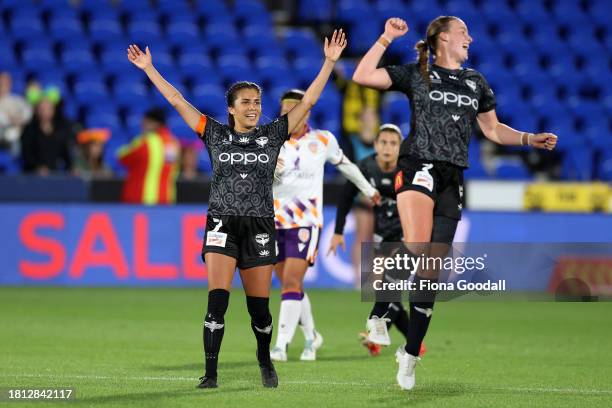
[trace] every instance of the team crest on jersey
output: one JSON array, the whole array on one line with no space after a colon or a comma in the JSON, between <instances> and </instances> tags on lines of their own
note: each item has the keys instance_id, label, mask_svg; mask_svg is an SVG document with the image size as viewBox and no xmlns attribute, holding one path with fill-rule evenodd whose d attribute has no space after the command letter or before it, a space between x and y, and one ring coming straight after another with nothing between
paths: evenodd
<instances>
[{"instance_id":1,"label":"team crest on jersey","mask_svg":"<svg viewBox=\"0 0 612 408\"><path fill-rule=\"evenodd\" d=\"M310 233L309 229L305 228L301 228L298 232L298 237L301 242L307 242L310 237Z\"/></svg>"},{"instance_id":2,"label":"team crest on jersey","mask_svg":"<svg viewBox=\"0 0 612 408\"><path fill-rule=\"evenodd\" d=\"M259 137L255 140L258 146L262 148L268 143L268 138L263 136Z\"/></svg>"},{"instance_id":3,"label":"team crest on jersey","mask_svg":"<svg viewBox=\"0 0 612 408\"><path fill-rule=\"evenodd\" d=\"M255 236L255 240L259 245L264 246L269 242L270 238L269 239L269 234L265 233L260 233Z\"/></svg>"},{"instance_id":4,"label":"team crest on jersey","mask_svg":"<svg viewBox=\"0 0 612 408\"><path fill-rule=\"evenodd\" d=\"M248 137L240 137L238 141L238 143L243 144L248 144L250 141Z\"/></svg>"},{"instance_id":5,"label":"team crest on jersey","mask_svg":"<svg viewBox=\"0 0 612 408\"><path fill-rule=\"evenodd\" d=\"M313 141L308 146L310 151L314 154L316 154L318 150L318 146L317 142Z\"/></svg>"},{"instance_id":6,"label":"team crest on jersey","mask_svg":"<svg viewBox=\"0 0 612 408\"><path fill-rule=\"evenodd\" d=\"M391 180L387 178L382 178L381 180L381 184L384 185L391 185Z\"/></svg>"},{"instance_id":7,"label":"team crest on jersey","mask_svg":"<svg viewBox=\"0 0 612 408\"><path fill-rule=\"evenodd\" d=\"M465 83L473 92L476 92L476 83L474 81L467 79L466 78Z\"/></svg>"}]
</instances>

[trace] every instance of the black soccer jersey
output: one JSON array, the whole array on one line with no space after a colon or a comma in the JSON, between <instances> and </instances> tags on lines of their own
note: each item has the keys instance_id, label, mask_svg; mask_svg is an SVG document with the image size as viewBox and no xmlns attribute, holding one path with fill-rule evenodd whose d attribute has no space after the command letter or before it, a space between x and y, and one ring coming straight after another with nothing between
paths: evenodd
<instances>
[{"instance_id":1,"label":"black soccer jersey","mask_svg":"<svg viewBox=\"0 0 612 408\"><path fill-rule=\"evenodd\" d=\"M283 116L268 124L259 126L247 133L236 132L229 127L207 116L203 134L200 136L207 148L213 168L213 175L209 200L209 215L230 215L260 217L274 217L272 185L274 172L279 152L283 144L289 137L287 115Z\"/></svg>"},{"instance_id":2,"label":"black soccer jersey","mask_svg":"<svg viewBox=\"0 0 612 408\"><path fill-rule=\"evenodd\" d=\"M420 159L449 162L462 167L468 167L468 145L474 122L478 113L490 111L496 106L495 97L485 78L477 71L470 69L449 70L435 65L430 66L430 86L424 81L416 63L385 67L392 81L391 89L405 93L409 99L411 111L411 133L402 143L399 156L413 156Z\"/></svg>"},{"instance_id":3,"label":"black soccer jersey","mask_svg":"<svg viewBox=\"0 0 612 408\"><path fill-rule=\"evenodd\" d=\"M380 168L376 160L376 153L365 158L358 163L358 167L366 179L378 190L381 195L382 200L380 205L373 208L375 220L374 230L375 234L381 237L384 241L395 240L399 240L402 234L402 230L397 208L396 198L396 194L394 190L394 179L396 168L389 172L383 172ZM342 196L337 208L335 233L339 234L343 234L345 222L355 197L359 193L357 188L352 182L347 182Z\"/></svg>"}]
</instances>

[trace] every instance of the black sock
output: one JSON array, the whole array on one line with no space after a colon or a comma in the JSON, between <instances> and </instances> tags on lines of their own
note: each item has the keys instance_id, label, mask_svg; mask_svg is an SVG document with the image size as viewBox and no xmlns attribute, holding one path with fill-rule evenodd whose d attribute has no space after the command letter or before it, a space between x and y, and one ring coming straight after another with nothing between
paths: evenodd
<instances>
[{"instance_id":1,"label":"black sock","mask_svg":"<svg viewBox=\"0 0 612 408\"><path fill-rule=\"evenodd\" d=\"M389 302L376 301L374 304L369 316L369 320L370 319L374 316L376 316L380 318L387 313L388 313L389 303Z\"/></svg>"},{"instance_id":2,"label":"black sock","mask_svg":"<svg viewBox=\"0 0 612 408\"><path fill-rule=\"evenodd\" d=\"M410 316L408 324L407 337L407 343L405 347L406 352L414 356L418 356L422 342L426 334L431 319L436 293L434 291L426 289L420 290L421 282L429 280L415 275L414 281L416 289L411 292L410 309ZM430 282L437 282L437 280L429 279Z\"/></svg>"},{"instance_id":3,"label":"black sock","mask_svg":"<svg viewBox=\"0 0 612 408\"><path fill-rule=\"evenodd\" d=\"M208 293L208 310L205 318L203 332L203 338L205 358L205 376L217 379L217 372L218 356L224 333L224 315L228 308L229 292L223 289L214 289Z\"/></svg>"},{"instance_id":4,"label":"black sock","mask_svg":"<svg viewBox=\"0 0 612 408\"><path fill-rule=\"evenodd\" d=\"M257 342L257 359L260 364L270 364L270 345L272 338L272 333L273 329L272 322L272 317L269 311L269 298L247 296L247 308L251 317L251 326Z\"/></svg>"},{"instance_id":5,"label":"black sock","mask_svg":"<svg viewBox=\"0 0 612 408\"><path fill-rule=\"evenodd\" d=\"M397 311L395 320L393 322L398 330L402 333L408 341L409 319L410 321L408 314L406 310L400 302L395 302L391 304L396 306L399 310Z\"/></svg>"}]
</instances>

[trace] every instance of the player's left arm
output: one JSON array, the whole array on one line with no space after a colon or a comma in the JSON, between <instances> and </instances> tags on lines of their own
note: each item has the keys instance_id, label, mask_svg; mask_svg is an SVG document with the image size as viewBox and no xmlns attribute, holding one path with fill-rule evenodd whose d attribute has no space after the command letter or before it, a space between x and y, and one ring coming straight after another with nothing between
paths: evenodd
<instances>
[{"instance_id":1,"label":"player's left arm","mask_svg":"<svg viewBox=\"0 0 612 408\"><path fill-rule=\"evenodd\" d=\"M331 40L325 39L324 50L325 60L318 75L307 89L301 101L287 114L288 118L288 129L290 134L294 129L318 100L327 82L338 59L347 45L347 41L344 33L341 28L340 30L334 30Z\"/></svg>"},{"instance_id":2,"label":"player's left arm","mask_svg":"<svg viewBox=\"0 0 612 408\"><path fill-rule=\"evenodd\" d=\"M494 109L492 109L486 112L482 112L477 115L478 124L486 137L496 143L504 145L527 145L542 149L553 150L557 142L557 135L550 133L537 133L535 134L516 130L507 125L500 122Z\"/></svg>"}]
</instances>

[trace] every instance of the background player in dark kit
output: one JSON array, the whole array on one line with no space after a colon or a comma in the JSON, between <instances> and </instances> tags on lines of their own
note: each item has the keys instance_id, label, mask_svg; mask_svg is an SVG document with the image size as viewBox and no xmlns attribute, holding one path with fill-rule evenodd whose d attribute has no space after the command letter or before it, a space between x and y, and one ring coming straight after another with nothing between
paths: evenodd
<instances>
[{"instance_id":1,"label":"background player in dark kit","mask_svg":"<svg viewBox=\"0 0 612 408\"><path fill-rule=\"evenodd\" d=\"M381 68L377 66L385 50L393 40L407 33L408 27L404 20L397 18L387 19L384 32L359 63L352 79L363 85L383 90L392 89L404 92L410 101L411 111L411 133L401 146L395 185L404 240L412 254L443 255L453 239L462 208L463 184L463 169L468 166L467 148L475 119L486 137L497 143L508 145L529 145L550 150L555 148L557 137L549 133L534 134L518 131L498 121L495 111L495 97L486 80L478 71L460 68L468 57L468 50L472 41L465 23L457 17L441 16L429 23L425 39L417 42L418 62ZM396 379L402 389L413 389L415 382L414 373L420 347L432 316L435 293L425 291L411 293L408 343L395 354L400 366ZM436 280L438 271L419 270L414 278L418 288L420 279ZM446 244L436 251L428 252L429 242ZM434 64L429 64L430 51L434 58Z\"/></svg>"},{"instance_id":2,"label":"background player in dark kit","mask_svg":"<svg viewBox=\"0 0 612 408\"><path fill-rule=\"evenodd\" d=\"M217 362L224 331L224 315L227 309L232 278L238 266L246 295L247 306L251 319L251 325L257 341L257 357L261 371L263 386L277 387L278 379L269 354L269 347L272 336L272 318L269 311L269 295L273 265L275 261L274 218L272 185L277 156L282 145L293 129L317 101L339 57L346 46L345 34L340 30L333 33L331 40L325 39L324 50L325 60L319 73L307 90L301 101L287 114L266 125L258 127L261 110L261 90L256 84L243 82L233 85L227 93L229 127L202 114L185 100L181 93L165 80L154 67L149 49L144 53L134 44L128 48L128 59L144 71L159 91L179 113L190 127L200 135L208 150L213 166L213 179L211 189L203 255L208 268L208 308L204 323L203 334L206 368L205 375L200 378L199 388L217 388Z\"/></svg>"},{"instance_id":3,"label":"background player in dark kit","mask_svg":"<svg viewBox=\"0 0 612 408\"><path fill-rule=\"evenodd\" d=\"M400 128L392 124L383 124L379 129L375 139L374 146L376 153L361 160L358 165L362 173L381 194L382 198L381 204L373 208L375 221L374 230L374 242L402 242L402 230L396 204L396 195L393 185L396 172L400 145L403 139ZM407 340L408 320L408 315L401 302L387 302L379 300L375 302L366 323L367 333L361 334L363 345L367 347L371 355L378 355L382 345L387 346L391 344L387 329L394 324ZM344 188L342 198L337 207L335 230L328 253L332 252L335 254L339 245L345 250L345 244L343 235L346 218L351 209L358 191L353 184L347 183Z\"/></svg>"}]
</instances>

